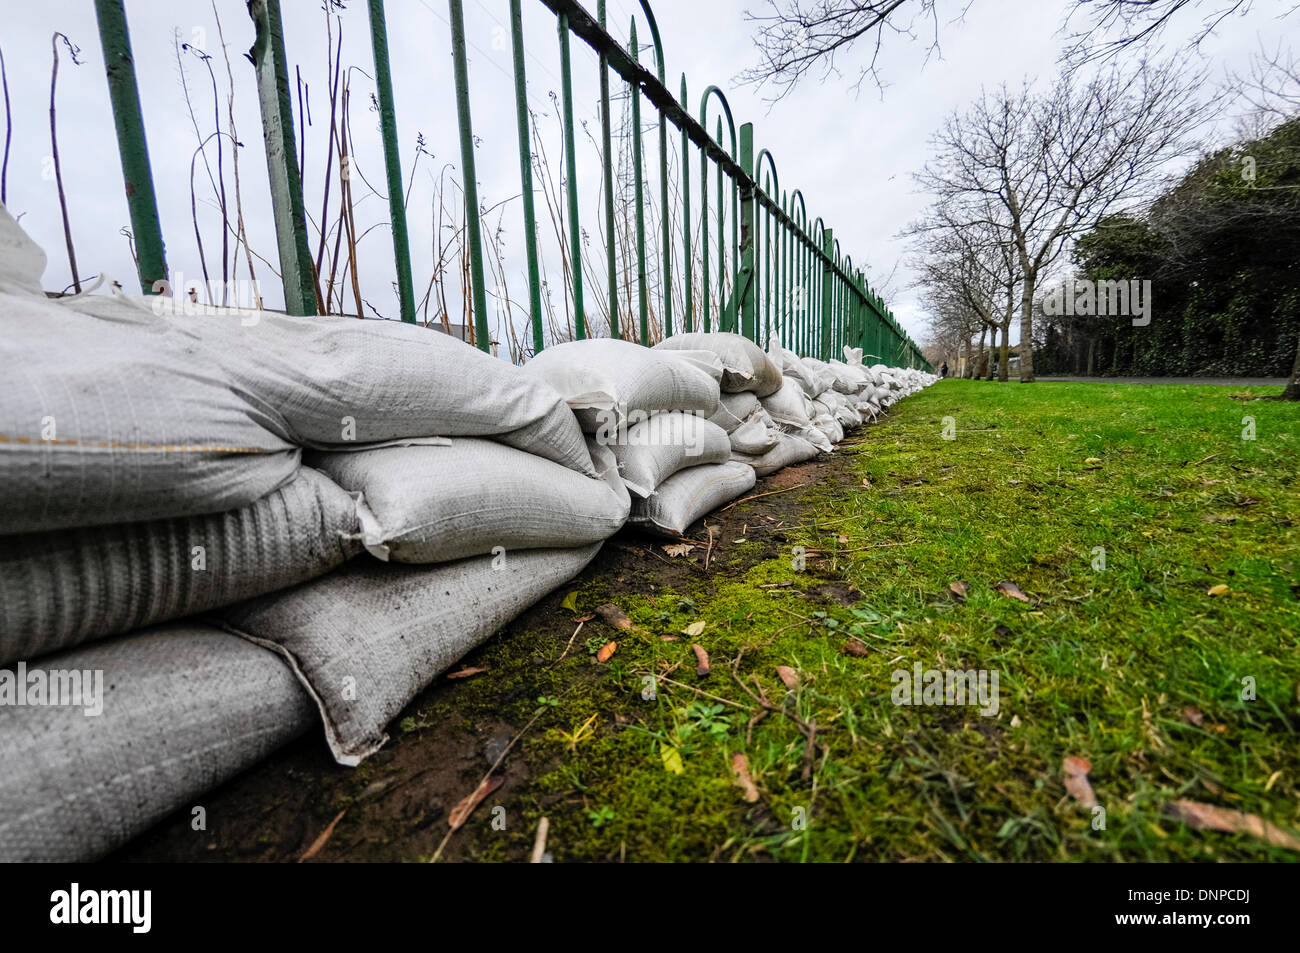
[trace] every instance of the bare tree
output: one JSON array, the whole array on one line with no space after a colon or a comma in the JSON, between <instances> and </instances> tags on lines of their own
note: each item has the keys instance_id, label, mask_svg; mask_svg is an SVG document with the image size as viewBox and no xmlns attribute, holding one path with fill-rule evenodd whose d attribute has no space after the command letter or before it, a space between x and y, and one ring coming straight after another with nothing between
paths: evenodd
<instances>
[{"instance_id":1,"label":"bare tree","mask_svg":"<svg viewBox=\"0 0 1300 953\"><path fill-rule=\"evenodd\" d=\"M1073 239L1121 207L1139 205L1151 197L1168 162L1192 151L1191 137L1206 111L1194 95L1200 77L1180 78L1172 65L1153 67L1141 62L1131 74L1114 67L1084 84L1063 74L1045 94L1035 93L1027 83L1017 91L1005 87L982 93L965 114L953 113L934 139L935 155L915 178L935 195L943 216L929 226L954 229L991 228L1014 250L1020 274L1020 380L1026 383L1035 380L1032 347L1034 293L1041 277L1056 263Z\"/></svg>"}]
</instances>

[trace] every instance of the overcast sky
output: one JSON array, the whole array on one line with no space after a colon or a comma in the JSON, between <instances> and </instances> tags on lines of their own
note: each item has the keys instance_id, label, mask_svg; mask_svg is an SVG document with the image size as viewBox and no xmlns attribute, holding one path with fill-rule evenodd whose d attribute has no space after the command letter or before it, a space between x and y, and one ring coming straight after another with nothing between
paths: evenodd
<instances>
[{"instance_id":1,"label":"overcast sky","mask_svg":"<svg viewBox=\"0 0 1300 953\"><path fill-rule=\"evenodd\" d=\"M758 9L762 0L659 0L654 5L665 48L668 85L675 92L684 71L692 113L709 82L725 88L737 122L754 122L756 147L773 151L784 189L802 188L811 218L820 215L876 286L888 286L893 311L918 342L925 334L900 231L928 202L910 178L928 157L928 140L950 110L963 107L983 87L1033 77L1049 82L1066 36L1060 30L1070 0L975 0L962 21L940 23L941 53L925 62L929 38L888 37L879 63L887 88L852 89L862 51L843 60L843 76L810 77L791 95L769 107L759 91L738 86L732 78L757 60L745 8ZM128 220L92 3L81 0L4 1L3 47L13 112L13 141L7 183L9 208L48 253L44 287L60 291L71 281L51 167L48 106L52 32L63 31L80 47L81 66L72 66L62 48L57 99L60 154L81 275L108 273L134 290L134 270L121 229ZM201 274L189 202L191 162L198 140L184 103L173 39L176 34L213 54L224 122L227 79L215 20L209 0L126 0L170 266L192 278ZM404 176L410 173L418 133L435 158L421 157L409 203L417 298L423 295L432 271L434 182L443 163L459 164L446 0L387 0ZM465 0L480 197L487 206L519 195L519 176L506 0ZM254 38L243 0L217 0L234 74L244 208L253 249L276 262L252 66L242 55ZM325 100L325 17L318 0L283 0L291 78L298 67L310 88L313 125L307 139L306 204L318 217L329 106ZM557 172L561 151L550 95L560 90L555 17L537 0L523 0L530 96ZM1209 68L1217 82L1227 69L1244 69L1262 37L1271 45L1297 27L1297 19L1275 20L1273 4L1258 1L1250 15L1227 19L1197 54L1177 54ZM396 315L390 236L382 224L363 239L362 282L366 298L381 314ZM385 191L376 116L367 109L373 87L365 75L354 73L352 122L360 171L381 193ZM596 146L580 134L577 174L584 200L580 216L603 263ZM577 117L598 137L596 56L576 38L573 45ZM353 0L343 12L343 63L372 71L365 3ZM525 298L518 198L500 209L511 296ZM202 163L196 165L200 225L211 270L219 273L220 229ZM201 61L186 59L191 96L204 135L213 129L211 81ZM625 40L636 0L610 0L611 32ZM360 231L388 218L385 199L369 195L357 210ZM546 260L556 267L558 248L540 191L537 200ZM645 135L647 193L658 195L656 135ZM1165 45L1174 50L1200 23L1194 14L1171 29ZM267 304L282 303L278 282L258 263ZM232 203L234 184L227 150L226 186ZM692 186L694 215L698 210L698 182ZM656 114L644 101L643 123ZM670 130L670 151L677 149L677 131Z\"/></svg>"}]
</instances>

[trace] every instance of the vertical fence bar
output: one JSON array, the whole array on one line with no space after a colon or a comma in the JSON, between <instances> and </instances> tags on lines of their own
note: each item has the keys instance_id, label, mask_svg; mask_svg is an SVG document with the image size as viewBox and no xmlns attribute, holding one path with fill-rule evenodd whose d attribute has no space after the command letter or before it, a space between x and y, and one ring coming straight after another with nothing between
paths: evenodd
<instances>
[{"instance_id":1,"label":"vertical fence bar","mask_svg":"<svg viewBox=\"0 0 1300 953\"><path fill-rule=\"evenodd\" d=\"M527 99L521 4L521 0L510 0L510 9L517 126L524 223L524 231L530 298L530 319L533 335L534 353L540 353L544 347L540 285L531 157L530 117Z\"/></svg>"},{"instance_id":2,"label":"vertical fence bar","mask_svg":"<svg viewBox=\"0 0 1300 953\"><path fill-rule=\"evenodd\" d=\"M568 14L561 13L558 17L558 26L561 66L563 128L565 141L566 187L570 238L572 283L575 312L575 336L579 341L586 338L581 249L581 237L578 210L576 155L574 136L573 105Z\"/></svg>"},{"instance_id":3,"label":"vertical fence bar","mask_svg":"<svg viewBox=\"0 0 1300 953\"><path fill-rule=\"evenodd\" d=\"M690 188L690 172L688 148L688 137L684 128L681 132L681 170L683 201L684 294L684 330L688 333L693 332L693 267L691 241ZM681 77L680 97L679 102L684 104L687 100L687 88L684 72Z\"/></svg>"},{"instance_id":4,"label":"vertical fence bar","mask_svg":"<svg viewBox=\"0 0 1300 953\"><path fill-rule=\"evenodd\" d=\"M648 290L646 284L646 272L642 151L640 116L640 87L634 83L629 83L632 113L632 143L633 159L636 245L637 260L639 341L644 346L650 346L650 337L648 315ZM633 59L639 62L639 51L635 19L632 19L630 29L629 51Z\"/></svg>"},{"instance_id":5,"label":"vertical fence bar","mask_svg":"<svg viewBox=\"0 0 1300 953\"><path fill-rule=\"evenodd\" d=\"M383 0L369 0L369 14L376 84L384 151L386 177L389 194L390 216L398 285L401 318L404 322L415 323L415 305L412 281L412 275L394 100L390 70Z\"/></svg>"},{"instance_id":6,"label":"vertical fence bar","mask_svg":"<svg viewBox=\"0 0 1300 953\"><path fill-rule=\"evenodd\" d=\"M818 355L821 360L826 360L829 355L831 336L831 324L833 320L833 285L834 273L833 269L834 247L833 229L827 228L823 230L823 250L825 257L823 262L822 317L818 347Z\"/></svg>"},{"instance_id":7,"label":"vertical fence bar","mask_svg":"<svg viewBox=\"0 0 1300 953\"><path fill-rule=\"evenodd\" d=\"M128 28L122 0L96 0L95 5L98 28L103 54L128 207L138 260L137 270L143 294L157 294L160 287L154 283L168 280L166 261L142 113L138 92Z\"/></svg>"},{"instance_id":8,"label":"vertical fence bar","mask_svg":"<svg viewBox=\"0 0 1300 953\"><path fill-rule=\"evenodd\" d=\"M752 341L756 340L757 332L755 282L757 278L755 244L757 234L753 188L747 186L740 194L740 216L742 220L739 229L737 284L733 293L738 296L737 307L741 335ZM740 127L740 151L739 162L743 171L753 181L754 173L753 127L751 123L743 123Z\"/></svg>"},{"instance_id":9,"label":"vertical fence bar","mask_svg":"<svg viewBox=\"0 0 1300 953\"><path fill-rule=\"evenodd\" d=\"M486 298L474 153L474 143L469 100L467 63L462 0L449 0L449 17L451 26L458 125L464 181L463 186L465 202L474 316L475 344L480 350L490 353L491 345L486 312Z\"/></svg>"},{"instance_id":10,"label":"vertical fence bar","mask_svg":"<svg viewBox=\"0 0 1300 953\"><path fill-rule=\"evenodd\" d=\"M718 288L718 331L734 331L735 329L726 314L726 251L725 238L724 183L728 177L720 166L717 171L717 214ZM720 117L716 125L715 141L720 141L722 137L722 127Z\"/></svg>"},{"instance_id":11,"label":"vertical fence bar","mask_svg":"<svg viewBox=\"0 0 1300 953\"><path fill-rule=\"evenodd\" d=\"M248 9L256 30L252 54L256 73L274 218L286 309L290 315L308 315L317 313L314 272L307 241L306 220L294 138L293 121L279 0L249 0Z\"/></svg>"},{"instance_id":12,"label":"vertical fence bar","mask_svg":"<svg viewBox=\"0 0 1300 953\"><path fill-rule=\"evenodd\" d=\"M617 339L621 337L618 313L618 295L616 267L612 150L608 56L602 51L599 55L602 139L603 145L602 161L606 238L606 259L611 337ZM598 0L598 19L602 29L606 28L606 0Z\"/></svg>"},{"instance_id":13,"label":"vertical fence bar","mask_svg":"<svg viewBox=\"0 0 1300 953\"><path fill-rule=\"evenodd\" d=\"M668 202L667 129L667 124L664 114L660 110L659 121L659 154L661 193L660 197L661 211L661 233L663 269L661 277L662 295L662 326L664 338L672 335L672 299L671 276L672 272L671 253L670 218Z\"/></svg>"}]
</instances>

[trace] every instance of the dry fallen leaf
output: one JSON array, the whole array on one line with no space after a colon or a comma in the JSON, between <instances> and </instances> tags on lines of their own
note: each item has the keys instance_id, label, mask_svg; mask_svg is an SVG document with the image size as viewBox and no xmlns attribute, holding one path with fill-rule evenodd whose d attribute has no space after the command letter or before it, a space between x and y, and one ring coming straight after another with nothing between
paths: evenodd
<instances>
[{"instance_id":1,"label":"dry fallen leaf","mask_svg":"<svg viewBox=\"0 0 1300 953\"><path fill-rule=\"evenodd\" d=\"M1004 595L1026 603L1030 602L1029 598L1020 588L1017 584L1009 580L1003 580L996 584L995 590Z\"/></svg>"},{"instance_id":2,"label":"dry fallen leaf","mask_svg":"<svg viewBox=\"0 0 1300 953\"><path fill-rule=\"evenodd\" d=\"M633 624L628 616L617 606L613 604L604 604L595 608L595 613L608 624L616 628L624 630L630 630L634 628Z\"/></svg>"},{"instance_id":3,"label":"dry fallen leaf","mask_svg":"<svg viewBox=\"0 0 1300 953\"><path fill-rule=\"evenodd\" d=\"M309 847L299 859L300 863L314 858L329 840L337 825L347 811L341 811Z\"/></svg>"},{"instance_id":4,"label":"dry fallen leaf","mask_svg":"<svg viewBox=\"0 0 1300 953\"><path fill-rule=\"evenodd\" d=\"M671 642L675 642L680 641L679 636L670 634L660 635L660 641Z\"/></svg>"},{"instance_id":5,"label":"dry fallen leaf","mask_svg":"<svg viewBox=\"0 0 1300 953\"><path fill-rule=\"evenodd\" d=\"M709 657L705 649L701 646L693 643L691 647L695 654L697 659L697 676L706 676L711 673Z\"/></svg>"},{"instance_id":6,"label":"dry fallen leaf","mask_svg":"<svg viewBox=\"0 0 1300 953\"><path fill-rule=\"evenodd\" d=\"M847 655L858 657L862 657L870 654L864 643L856 639L849 639L842 647L842 652Z\"/></svg>"},{"instance_id":7,"label":"dry fallen leaf","mask_svg":"<svg viewBox=\"0 0 1300 953\"><path fill-rule=\"evenodd\" d=\"M682 543L680 544L669 544L662 547L667 554L672 557L678 557L685 556L691 552L695 547L691 544Z\"/></svg>"},{"instance_id":8,"label":"dry fallen leaf","mask_svg":"<svg viewBox=\"0 0 1300 953\"><path fill-rule=\"evenodd\" d=\"M617 641L610 641L600 648L596 655L597 662L607 662L615 653L617 649Z\"/></svg>"},{"instance_id":9,"label":"dry fallen leaf","mask_svg":"<svg viewBox=\"0 0 1300 953\"><path fill-rule=\"evenodd\" d=\"M868 479L864 478L861 482L861 485L865 488L871 488L871 484Z\"/></svg>"},{"instance_id":10,"label":"dry fallen leaf","mask_svg":"<svg viewBox=\"0 0 1300 953\"><path fill-rule=\"evenodd\" d=\"M959 580L948 583L948 589L953 596L959 600L964 600L970 588L968 583L964 581Z\"/></svg>"},{"instance_id":11,"label":"dry fallen leaf","mask_svg":"<svg viewBox=\"0 0 1300 953\"><path fill-rule=\"evenodd\" d=\"M1194 828L1246 834L1262 839L1272 845L1300 851L1300 838L1254 815L1184 799L1167 804L1167 813Z\"/></svg>"},{"instance_id":12,"label":"dry fallen leaf","mask_svg":"<svg viewBox=\"0 0 1300 953\"><path fill-rule=\"evenodd\" d=\"M475 790L464 798L453 808L448 817L448 822L452 831L459 829L479 804L490 794L504 783L504 777L494 776L483 780Z\"/></svg>"},{"instance_id":13,"label":"dry fallen leaf","mask_svg":"<svg viewBox=\"0 0 1300 953\"><path fill-rule=\"evenodd\" d=\"M1189 724L1196 726L1202 725L1204 719L1204 715L1198 708L1189 706L1183 709L1182 713L1182 719Z\"/></svg>"},{"instance_id":14,"label":"dry fallen leaf","mask_svg":"<svg viewBox=\"0 0 1300 953\"><path fill-rule=\"evenodd\" d=\"M1231 589L1225 584L1218 584L1207 590L1207 595L1213 597L1227 594Z\"/></svg>"},{"instance_id":15,"label":"dry fallen leaf","mask_svg":"<svg viewBox=\"0 0 1300 953\"><path fill-rule=\"evenodd\" d=\"M747 759L743 753L735 752L732 756L732 767L737 777L737 781L743 792L743 800L747 803L756 803L760 798L760 794L754 783L749 771Z\"/></svg>"},{"instance_id":16,"label":"dry fallen leaf","mask_svg":"<svg viewBox=\"0 0 1300 953\"><path fill-rule=\"evenodd\" d=\"M1083 758L1074 756L1069 756L1064 759L1063 766L1064 782L1067 792L1085 808L1095 807L1098 803L1088 778L1091 768L1090 762Z\"/></svg>"},{"instance_id":17,"label":"dry fallen leaf","mask_svg":"<svg viewBox=\"0 0 1300 953\"><path fill-rule=\"evenodd\" d=\"M1084 460L1085 465L1092 464L1099 464L1103 461L1099 458L1093 457L1089 457Z\"/></svg>"},{"instance_id":18,"label":"dry fallen leaf","mask_svg":"<svg viewBox=\"0 0 1300 953\"><path fill-rule=\"evenodd\" d=\"M792 690L796 688L799 682L799 677L795 670L787 666L777 666L775 670L788 690Z\"/></svg>"},{"instance_id":19,"label":"dry fallen leaf","mask_svg":"<svg viewBox=\"0 0 1300 953\"><path fill-rule=\"evenodd\" d=\"M698 620L692 623L682 630L682 634L692 637L697 637L704 632L706 624L703 620Z\"/></svg>"},{"instance_id":20,"label":"dry fallen leaf","mask_svg":"<svg viewBox=\"0 0 1300 953\"><path fill-rule=\"evenodd\" d=\"M445 677L448 679L460 679L487 672L489 669L485 667L467 667L456 671L447 673Z\"/></svg>"},{"instance_id":21,"label":"dry fallen leaf","mask_svg":"<svg viewBox=\"0 0 1300 953\"><path fill-rule=\"evenodd\" d=\"M838 543L842 545L847 544L849 541L847 535L840 535L837 539Z\"/></svg>"}]
</instances>

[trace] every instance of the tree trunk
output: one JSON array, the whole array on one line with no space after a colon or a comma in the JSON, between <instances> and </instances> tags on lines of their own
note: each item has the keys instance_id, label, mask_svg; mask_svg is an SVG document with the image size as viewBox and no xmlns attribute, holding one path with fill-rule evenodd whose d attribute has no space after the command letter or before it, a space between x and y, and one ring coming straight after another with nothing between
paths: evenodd
<instances>
[{"instance_id":1,"label":"tree trunk","mask_svg":"<svg viewBox=\"0 0 1300 953\"><path fill-rule=\"evenodd\" d=\"M1297 353L1296 358L1289 381L1282 394L1280 399L1294 401L1300 401L1300 340L1297 341Z\"/></svg>"},{"instance_id":2,"label":"tree trunk","mask_svg":"<svg viewBox=\"0 0 1300 953\"><path fill-rule=\"evenodd\" d=\"M1092 377L1094 373L1094 362L1096 343L1096 338L1089 338L1087 350L1086 376Z\"/></svg>"},{"instance_id":3,"label":"tree trunk","mask_svg":"<svg viewBox=\"0 0 1300 953\"><path fill-rule=\"evenodd\" d=\"M1020 349L1020 382L1032 382L1036 380L1034 371L1032 345L1033 315L1033 298L1036 281L1036 276L1026 271L1023 283L1021 306Z\"/></svg>"},{"instance_id":4,"label":"tree trunk","mask_svg":"<svg viewBox=\"0 0 1300 953\"><path fill-rule=\"evenodd\" d=\"M1007 382L1009 378L1009 321L1002 326L1002 337L1000 353L1000 364L998 374L998 380L1001 382Z\"/></svg>"}]
</instances>

